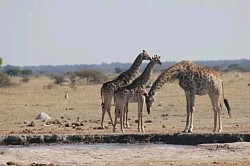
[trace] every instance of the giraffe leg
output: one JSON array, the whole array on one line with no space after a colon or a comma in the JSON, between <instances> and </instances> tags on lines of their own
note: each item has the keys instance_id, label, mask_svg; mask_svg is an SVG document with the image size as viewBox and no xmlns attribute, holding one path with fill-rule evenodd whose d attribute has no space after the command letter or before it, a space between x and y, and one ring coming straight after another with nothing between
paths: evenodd
<instances>
[{"instance_id":1,"label":"giraffe leg","mask_svg":"<svg viewBox=\"0 0 250 166\"><path fill-rule=\"evenodd\" d=\"M101 128L104 129L104 123L103 125L104 119L104 118L107 108L106 110L107 107L105 103L104 104L102 107L102 115L101 124Z\"/></svg>"},{"instance_id":2,"label":"giraffe leg","mask_svg":"<svg viewBox=\"0 0 250 166\"><path fill-rule=\"evenodd\" d=\"M188 132L190 123L190 111L191 113L190 108L190 99L188 95L186 95L186 109L187 113L186 124L185 128L183 132L186 132L184 133Z\"/></svg>"},{"instance_id":3,"label":"giraffe leg","mask_svg":"<svg viewBox=\"0 0 250 166\"><path fill-rule=\"evenodd\" d=\"M193 131L193 122L195 109L194 104L195 98L195 94L191 94L190 97L190 108L189 106L190 110L190 125L188 131L190 133L194 132Z\"/></svg>"},{"instance_id":4,"label":"giraffe leg","mask_svg":"<svg viewBox=\"0 0 250 166\"><path fill-rule=\"evenodd\" d=\"M119 111L120 119L120 123L121 121L120 126L122 133L125 133L124 130L123 126L124 128L124 122L123 124L124 120L124 107L120 113Z\"/></svg>"},{"instance_id":5,"label":"giraffe leg","mask_svg":"<svg viewBox=\"0 0 250 166\"><path fill-rule=\"evenodd\" d=\"M221 133L222 129L222 125L221 116L221 110L219 107L217 111L218 116L218 120L219 128L217 132Z\"/></svg>"},{"instance_id":6,"label":"giraffe leg","mask_svg":"<svg viewBox=\"0 0 250 166\"><path fill-rule=\"evenodd\" d=\"M115 132L117 121L119 111L116 107L115 112L115 116L113 128L113 133L115 133Z\"/></svg>"},{"instance_id":7,"label":"giraffe leg","mask_svg":"<svg viewBox=\"0 0 250 166\"><path fill-rule=\"evenodd\" d=\"M145 132L142 118L143 112L143 106L145 99L143 95L140 101L140 109L141 115L140 113L141 119L141 131L144 132Z\"/></svg>"},{"instance_id":8,"label":"giraffe leg","mask_svg":"<svg viewBox=\"0 0 250 166\"><path fill-rule=\"evenodd\" d=\"M190 116L190 125L188 131L190 133L194 132L193 131L193 121L195 109L195 107L191 107Z\"/></svg>"},{"instance_id":9,"label":"giraffe leg","mask_svg":"<svg viewBox=\"0 0 250 166\"><path fill-rule=\"evenodd\" d=\"M125 128L129 128L128 117L128 102L124 111L125 112L124 115L125 124L124 125Z\"/></svg>"},{"instance_id":10,"label":"giraffe leg","mask_svg":"<svg viewBox=\"0 0 250 166\"><path fill-rule=\"evenodd\" d=\"M216 102L217 104L216 109L217 107L217 113L218 119L217 117L219 128L217 132L221 133L222 129L222 125L221 116L221 109L222 109L219 103L220 102Z\"/></svg>"},{"instance_id":11,"label":"giraffe leg","mask_svg":"<svg viewBox=\"0 0 250 166\"><path fill-rule=\"evenodd\" d=\"M217 114L217 109L215 108L213 108L214 114L214 128L212 132L216 132L217 124L217 117L218 119Z\"/></svg>"},{"instance_id":12,"label":"giraffe leg","mask_svg":"<svg viewBox=\"0 0 250 166\"><path fill-rule=\"evenodd\" d=\"M211 102L214 114L214 127L212 132L216 132L217 126L217 122L218 116L216 115L218 115L217 111L218 111L216 104L215 100L216 102L215 95L213 94L209 94L209 95Z\"/></svg>"},{"instance_id":13,"label":"giraffe leg","mask_svg":"<svg viewBox=\"0 0 250 166\"><path fill-rule=\"evenodd\" d=\"M112 126L114 125L111 114L111 105L109 105L107 111L111 122Z\"/></svg>"},{"instance_id":14,"label":"giraffe leg","mask_svg":"<svg viewBox=\"0 0 250 166\"><path fill-rule=\"evenodd\" d=\"M146 132L144 131L143 118L142 120L143 111L144 97L145 96L140 96L138 103L138 132Z\"/></svg>"},{"instance_id":15,"label":"giraffe leg","mask_svg":"<svg viewBox=\"0 0 250 166\"><path fill-rule=\"evenodd\" d=\"M110 111L111 109L111 99L113 98L104 98L104 102L102 106L102 115L101 124L101 128L104 129L105 128L104 125L104 117L106 112L108 112L109 117L112 125L113 125L113 123Z\"/></svg>"}]
</instances>

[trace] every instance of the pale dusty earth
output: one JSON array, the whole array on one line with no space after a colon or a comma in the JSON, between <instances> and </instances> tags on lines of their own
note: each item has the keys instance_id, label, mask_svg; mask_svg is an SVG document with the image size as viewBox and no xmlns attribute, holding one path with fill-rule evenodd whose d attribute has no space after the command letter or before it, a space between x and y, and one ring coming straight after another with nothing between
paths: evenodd
<instances>
[{"instance_id":1,"label":"pale dusty earth","mask_svg":"<svg viewBox=\"0 0 250 166\"><path fill-rule=\"evenodd\" d=\"M108 165L125 165L129 166L136 165L142 166L157 165L198 165L203 165L207 166L212 165L222 165L226 166L231 165L248 166L250 162L249 153L250 155L250 143L242 143L218 144L203 144L195 146L182 146L174 145L176 146L164 145L137 145L133 144L127 145L118 145L114 144L106 145L88 145L54 146L32 147L8 148L4 148L0 149L0 164L4 164L11 160L21 165L26 165L32 163L38 163L60 165L70 166L77 165L93 165L97 166Z\"/></svg>"},{"instance_id":2,"label":"pale dusty earth","mask_svg":"<svg viewBox=\"0 0 250 166\"><path fill-rule=\"evenodd\" d=\"M43 86L49 84L54 81L47 77L34 77L27 83L20 83L21 78L12 78L12 81L17 85L6 88L0 88L0 136L15 134L112 134L112 128L106 113L104 122L107 129L100 129L101 110L100 85L86 85L84 81L75 87L71 87L65 83L63 86L55 86L51 89L44 90ZM0 153L0 163L5 164L10 161L17 164L26 165L33 163L43 163L47 164L51 163L61 165L125 165L163 165L250 165L249 149L249 143L218 144L209 145L181 147L156 146L152 145L145 146L133 145L107 147L102 145L94 147L77 146L73 148L70 146L45 146L41 147L1 148ZM146 133L171 133L182 132L185 126L186 117L184 92L178 85L178 80L173 83L166 83L158 93L150 115L149 116L144 108L143 119ZM228 100L233 111L233 117L229 119L224 106L222 115L223 129L222 133L250 133L249 111L250 105L250 73L242 73L243 78L236 78L234 73L224 73L223 75L225 96ZM210 133L213 129L213 113L211 109L211 103L208 96L197 96L195 103L196 110L194 118L194 133ZM126 129L126 133L137 133L137 105L133 103L129 105L129 118L130 127ZM34 120L40 112L45 112L53 119L46 121ZM69 93L69 99L65 102L64 93L67 89ZM155 73L152 77L152 83L159 73ZM117 132L121 134L118 124ZM114 113L114 109L112 106L112 117Z\"/></svg>"}]
</instances>

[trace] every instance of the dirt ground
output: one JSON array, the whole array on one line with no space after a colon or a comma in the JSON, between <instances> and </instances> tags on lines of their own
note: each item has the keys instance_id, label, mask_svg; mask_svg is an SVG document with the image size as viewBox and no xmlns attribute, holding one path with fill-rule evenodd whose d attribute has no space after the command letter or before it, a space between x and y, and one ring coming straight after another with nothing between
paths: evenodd
<instances>
[{"instance_id":1,"label":"dirt ground","mask_svg":"<svg viewBox=\"0 0 250 166\"><path fill-rule=\"evenodd\" d=\"M0 135L19 134L112 134L112 128L107 113L105 116L105 122L106 129L100 129L101 111L101 104L100 91L101 85L94 85L78 84L73 88L68 85L59 86L55 86L51 89L43 89L44 86L49 84L54 81L47 77L34 77L27 83L20 83L20 78L12 78L12 82L14 82L18 85L6 88L0 88L0 110L1 114L0 119ZM186 117L184 92L179 86L177 80L173 83L166 83L156 96L156 100L153 106L150 116L144 111L143 119L146 133L173 133L180 132L184 129ZM233 111L233 118L229 118L224 106L222 118L224 133L250 133L249 111L250 105L250 73L242 73L243 78L236 78L234 73L224 73L223 75L225 96L228 100ZM194 133L210 133L213 129L213 113L211 107L211 103L208 96L196 96L195 106L196 110L194 118ZM129 118L130 128L126 129L126 133L137 133L137 104L131 103L129 106ZM237 165L238 159L229 155L220 161L213 163L214 159L208 160L200 160L198 161L208 165L220 165L227 162L228 158L232 159L232 163ZM41 121L34 118L41 112L46 112L53 120ZM183 162L187 165L184 161L179 159L169 162L175 165L183 165ZM63 98L66 90L69 94L69 98L67 101ZM147 160L145 156L137 165L143 165L144 160ZM151 82L159 75L154 73ZM159 160L159 164L166 165L165 161ZM241 161L249 163L249 157ZM169 152L162 149L161 149L163 154ZM48 154L50 150L57 151L57 149L48 149ZM16 153L13 149L9 151L14 154ZM114 112L114 108L112 106L112 116ZM120 133L118 124L117 132ZM117 148L117 153L126 153L120 152ZM155 165L149 163L144 165ZM156 147L156 152L160 151ZM186 160L191 162L196 160ZM211 151L212 155L215 152ZM85 156L83 151L82 156ZM105 155L100 157L105 158ZM112 160L112 157L108 159Z\"/></svg>"},{"instance_id":2,"label":"dirt ground","mask_svg":"<svg viewBox=\"0 0 250 166\"><path fill-rule=\"evenodd\" d=\"M103 145L73 146L61 146L33 147L12 148L6 149L0 149L0 165L12 161L17 164L22 165L26 165L32 163L41 163L49 165L49 164L70 166L81 165L88 165L103 166L101 165L120 166L124 165L131 166L135 165L142 166L147 166L160 165L158 166L172 165L176 166L178 165L197 166L201 165L208 166L214 166L218 165L227 166L248 166L250 162L249 153L250 155L250 143L234 143L232 144L204 144L196 146L185 146L153 145L136 145L132 144L128 145L109 145L101 146Z\"/></svg>"}]
</instances>

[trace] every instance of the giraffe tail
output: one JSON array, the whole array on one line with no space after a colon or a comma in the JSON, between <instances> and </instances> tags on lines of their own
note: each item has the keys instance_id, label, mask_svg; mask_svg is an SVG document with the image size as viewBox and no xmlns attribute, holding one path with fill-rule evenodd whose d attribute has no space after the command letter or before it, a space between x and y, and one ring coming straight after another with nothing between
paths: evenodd
<instances>
[{"instance_id":1,"label":"giraffe tail","mask_svg":"<svg viewBox=\"0 0 250 166\"><path fill-rule=\"evenodd\" d=\"M101 92L99 93L101 93L101 97L102 103L101 102L102 109L104 107L103 94L103 88L101 88Z\"/></svg>"},{"instance_id":2,"label":"giraffe tail","mask_svg":"<svg viewBox=\"0 0 250 166\"><path fill-rule=\"evenodd\" d=\"M228 114L231 119L232 115L231 112L232 114L231 109L231 108L227 99L225 99L224 94L224 90L223 81L222 83L222 87L223 95L224 103L227 109Z\"/></svg>"},{"instance_id":3,"label":"giraffe tail","mask_svg":"<svg viewBox=\"0 0 250 166\"><path fill-rule=\"evenodd\" d=\"M231 110L228 100L224 98L224 103L227 109L228 114L230 118L232 117L231 112Z\"/></svg>"}]
</instances>

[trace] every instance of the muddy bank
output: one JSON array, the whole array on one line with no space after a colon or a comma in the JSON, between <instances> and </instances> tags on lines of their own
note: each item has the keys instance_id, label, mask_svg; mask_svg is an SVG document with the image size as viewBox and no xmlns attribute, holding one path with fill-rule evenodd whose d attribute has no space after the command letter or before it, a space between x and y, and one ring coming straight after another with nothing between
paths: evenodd
<instances>
[{"instance_id":1,"label":"muddy bank","mask_svg":"<svg viewBox=\"0 0 250 166\"><path fill-rule=\"evenodd\" d=\"M187 145L195 145L205 143L221 143L244 142L250 142L250 134L223 133L218 134L214 133L204 134L194 134L178 133L173 134L122 134L100 135L48 135L14 135L0 136L0 145L21 145L44 144L51 144L56 143L60 144L67 143L67 144L74 143L93 144L91 143L162 143L166 144Z\"/></svg>"}]
</instances>

